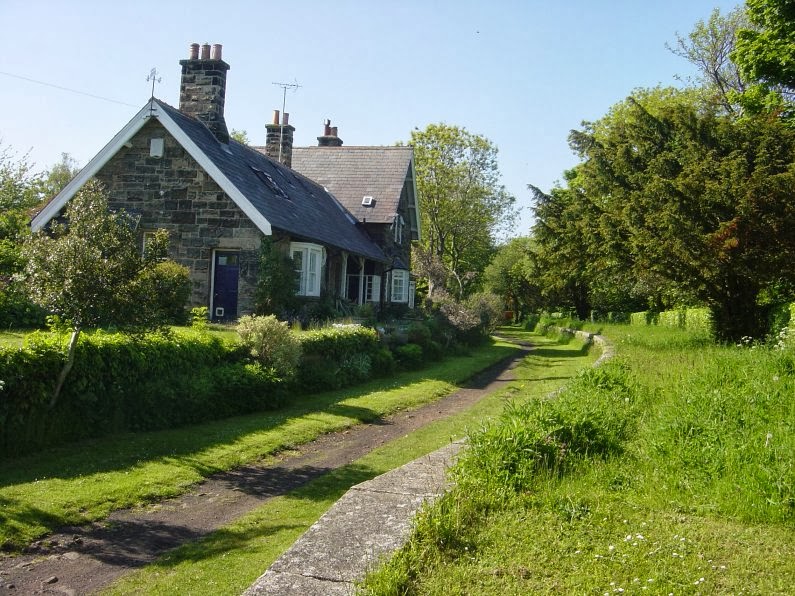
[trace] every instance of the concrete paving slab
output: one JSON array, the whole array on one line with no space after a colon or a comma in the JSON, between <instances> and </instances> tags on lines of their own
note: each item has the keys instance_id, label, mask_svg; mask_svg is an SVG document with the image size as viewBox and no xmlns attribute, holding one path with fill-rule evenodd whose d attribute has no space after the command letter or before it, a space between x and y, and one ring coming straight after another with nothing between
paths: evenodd
<instances>
[{"instance_id":1,"label":"concrete paving slab","mask_svg":"<svg viewBox=\"0 0 795 596\"><path fill-rule=\"evenodd\" d=\"M411 533L414 517L424 503L434 499L443 493L447 486L446 472L463 446L463 442L457 442L371 480L354 486L312 526L244 593L248 596L269 594L310 596L321 595L354 594L353 585L383 558L388 556L403 545Z\"/></svg>"}]
</instances>

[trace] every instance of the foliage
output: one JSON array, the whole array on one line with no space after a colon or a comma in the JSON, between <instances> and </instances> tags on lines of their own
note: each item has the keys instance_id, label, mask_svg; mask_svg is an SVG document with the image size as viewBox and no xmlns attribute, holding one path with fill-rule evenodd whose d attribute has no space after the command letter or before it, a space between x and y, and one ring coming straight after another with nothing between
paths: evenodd
<instances>
[{"instance_id":1,"label":"foliage","mask_svg":"<svg viewBox=\"0 0 795 596\"><path fill-rule=\"evenodd\" d=\"M520 237L512 239L498 248L492 260L484 272L485 287L487 291L501 296L507 309L513 311L515 320L521 320L529 313L542 307L542 289L540 281L542 271L539 262L538 249L534 240L529 237Z\"/></svg>"},{"instance_id":2,"label":"foliage","mask_svg":"<svg viewBox=\"0 0 795 596\"><path fill-rule=\"evenodd\" d=\"M697 299L710 305L718 335L730 339L759 333L761 321L756 299L765 286L795 277L791 262L795 254L795 207L788 197L794 183L795 135L778 121L761 118L737 121L698 110L685 95L653 92L630 98L598 122L572 133L571 144L583 159L569 189L561 189L569 204L584 205L585 219L576 213L571 220L589 229L595 240L566 247L570 252L584 248L592 270L618 271L644 281L655 306L661 303L659 296L680 296L680 304Z\"/></svg>"},{"instance_id":3,"label":"foliage","mask_svg":"<svg viewBox=\"0 0 795 596\"><path fill-rule=\"evenodd\" d=\"M466 305L475 315L479 320L478 329L483 336L488 336L496 330L497 326L502 323L504 314L502 301L496 294L485 292L482 292L471 295L466 301Z\"/></svg>"},{"instance_id":4,"label":"foliage","mask_svg":"<svg viewBox=\"0 0 795 596\"><path fill-rule=\"evenodd\" d=\"M207 325L210 320L210 309L205 306L195 306L190 309L190 323L192 328L200 330L207 329Z\"/></svg>"},{"instance_id":5,"label":"foliage","mask_svg":"<svg viewBox=\"0 0 795 596\"><path fill-rule=\"evenodd\" d=\"M356 324L346 325L338 324L316 330L303 332L298 335L303 353L296 381L298 388L304 391L317 391L340 388L365 380L374 372L373 360L384 360L376 331Z\"/></svg>"},{"instance_id":6,"label":"foliage","mask_svg":"<svg viewBox=\"0 0 795 596\"><path fill-rule=\"evenodd\" d=\"M284 394L282 380L270 370L234 359L235 351L210 334L185 331L175 335L156 333L135 336L97 332L86 334L77 346L74 366L58 403L49 407L50 394L56 383L57 371L65 359L61 335L37 333L29 336L23 349L0 350L0 377L4 382L0 400L0 451L7 455L23 453L66 442L118 432L168 428L278 406Z\"/></svg>"},{"instance_id":7,"label":"foliage","mask_svg":"<svg viewBox=\"0 0 795 596\"><path fill-rule=\"evenodd\" d=\"M242 130L232 129L230 133L230 138L242 144L246 145L250 145L251 143L248 137L246 130Z\"/></svg>"},{"instance_id":8,"label":"foliage","mask_svg":"<svg viewBox=\"0 0 795 596\"><path fill-rule=\"evenodd\" d=\"M275 315L284 319L293 315L298 306L296 298L296 278L295 265L288 255L280 250L274 243L270 236L264 236L261 242L259 272L255 297L257 315Z\"/></svg>"},{"instance_id":9,"label":"foliage","mask_svg":"<svg viewBox=\"0 0 795 596\"><path fill-rule=\"evenodd\" d=\"M423 351L421 346L411 343L405 344L395 348L394 352L398 365L404 370L416 370L422 367L423 363Z\"/></svg>"},{"instance_id":10,"label":"foliage","mask_svg":"<svg viewBox=\"0 0 795 596\"><path fill-rule=\"evenodd\" d=\"M104 325L124 326L131 322L131 315L138 313L157 313L155 308L140 308L157 297L145 293L152 289L140 279L143 273L151 272L165 253L168 235L162 229L149 245L150 249L143 259L138 252L134 226L129 215L123 212L112 213L108 208L107 198L99 183L92 181L73 197L67 208L66 217L69 224L53 221L50 235L42 231L32 236L22 251L27 259L25 275L31 298L39 305L69 321L76 329ZM149 327L159 321L137 320L133 322Z\"/></svg>"},{"instance_id":11,"label":"foliage","mask_svg":"<svg viewBox=\"0 0 795 596\"><path fill-rule=\"evenodd\" d=\"M128 318L124 325L129 325L131 321L140 321L140 325L145 327L152 324L173 324L178 325L186 323L186 311L185 307L190 297L192 285L190 279L190 270L185 266L172 261L160 261L150 268L145 269L139 274L133 294L137 295L150 296L151 300L140 303L140 309L149 309L150 312L137 311Z\"/></svg>"},{"instance_id":12,"label":"foliage","mask_svg":"<svg viewBox=\"0 0 795 596\"><path fill-rule=\"evenodd\" d=\"M515 200L499 182L500 176L497 163L497 148L486 138L469 132L464 128L443 124L430 124L423 131L413 130L408 144L414 148L418 193L424 203L421 211L423 235L422 243L425 253L443 266L445 274L444 286L461 299L479 285L479 278L489 261L492 249L500 233L511 229L516 215ZM433 277L428 293L433 296L436 281Z\"/></svg>"},{"instance_id":13,"label":"foliage","mask_svg":"<svg viewBox=\"0 0 795 596\"><path fill-rule=\"evenodd\" d=\"M253 357L264 367L273 369L275 374L280 378L288 379L293 377L297 370L301 355L301 344L297 337L292 333L285 322L278 321L274 315L262 316L255 316L247 315L240 318L237 326L237 330L243 344L250 352Z\"/></svg>"},{"instance_id":14,"label":"foliage","mask_svg":"<svg viewBox=\"0 0 795 596\"><path fill-rule=\"evenodd\" d=\"M699 20L686 38L678 34L674 47L667 46L670 51L688 61L696 68L699 75L697 82L709 105L718 107L728 114L738 114L737 95L745 92L748 86L747 81L731 57L736 45L738 31L749 28L750 23L745 10L737 6L727 14L722 16L719 8L715 8L707 21Z\"/></svg>"},{"instance_id":15,"label":"foliage","mask_svg":"<svg viewBox=\"0 0 795 596\"><path fill-rule=\"evenodd\" d=\"M746 5L747 14L753 26L738 31L736 45L731 57L745 77L756 83L739 96L740 101L750 113L786 111L788 117L792 116L793 102L795 98L795 8L790 0L747 0Z\"/></svg>"}]
</instances>

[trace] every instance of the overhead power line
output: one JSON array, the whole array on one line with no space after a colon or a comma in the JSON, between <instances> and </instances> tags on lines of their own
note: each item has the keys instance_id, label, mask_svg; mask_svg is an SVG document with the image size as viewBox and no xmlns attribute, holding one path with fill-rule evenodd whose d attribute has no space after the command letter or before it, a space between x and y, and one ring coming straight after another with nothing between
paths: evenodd
<instances>
[{"instance_id":1,"label":"overhead power line","mask_svg":"<svg viewBox=\"0 0 795 596\"><path fill-rule=\"evenodd\" d=\"M100 100L136 108L140 106L117 100L73 89L50 83L15 74L7 72L0 71L0 75L4 75L10 77L45 86L89 97Z\"/></svg>"}]
</instances>

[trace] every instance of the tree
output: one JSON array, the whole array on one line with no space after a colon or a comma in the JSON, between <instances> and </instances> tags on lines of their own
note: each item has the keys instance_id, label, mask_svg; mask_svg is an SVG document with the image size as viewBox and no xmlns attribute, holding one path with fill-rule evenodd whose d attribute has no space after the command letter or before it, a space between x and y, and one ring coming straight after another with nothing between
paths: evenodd
<instances>
[{"instance_id":1,"label":"tree","mask_svg":"<svg viewBox=\"0 0 795 596\"><path fill-rule=\"evenodd\" d=\"M722 16L720 9L715 8L706 22L702 20L698 21L686 38L678 34L675 46L667 46L670 51L691 63L698 71L698 83L705 93L708 102L723 109L728 114L738 114L737 95L746 91L747 83L739 68L730 58L735 48L738 31L749 28L750 22L744 10L739 7Z\"/></svg>"},{"instance_id":2,"label":"tree","mask_svg":"<svg viewBox=\"0 0 795 596\"><path fill-rule=\"evenodd\" d=\"M503 231L511 229L516 217L515 200L499 182L500 176L497 161L497 148L485 137L475 135L460 127L443 124L431 124L424 131L412 130L410 143L415 153L417 191L422 201L423 248L443 265L448 276L444 283L459 299L477 287L481 275L489 261L498 236Z\"/></svg>"},{"instance_id":3,"label":"tree","mask_svg":"<svg viewBox=\"0 0 795 596\"><path fill-rule=\"evenodd\" d=\"M250 145L250 141L247 135L247 130L241 130L233 129L230 133L230 138L242 144L246 145Z\"/></svg>"},{"instance_id":4,"label":"tree","mask_svg":"<svg viewBox=\"0 0 795 596\"><path fill-rule=\"evenodd\" d=\"M49 200L60 192L74 177L80 170L79 165L75 159L68 153L65 152L61 154L61 160L41 175L39 191L41 197L45 200Z\"/></svg>"},{"instance_id":5,"label":"tree","mask_svg":"<svg viewBox=\"0 0 795 596\"><path fill-rule=\"evenodd\" d=\"M791 111L795 100L795 4L790 0L747 0L746 5L748 17L755 28L746 28L739 31L736 46L731 56L745 77L756 83L742 95L741 100L744 106L752 113L758 113L772 109Z\"/></svg>"},{"instance_id":6,"label":"tree","mask_svg":"<svg viewBox=\"0 0 795 596\"><path fill-rule=\"evenodd\" d=\"M576 177L585 199L598 206L602 214L597 221L603 238L608 240L600 250L634 275L649 282L660 281L659 292L675 287L682 296L702 300L711 306L719 336L728 339L759 334L761 319L757 301L761 290L782 280L795 280L795 206L790 196L795 183L795 132L773 118L749 118L738 120L710 113L675 96L670 102L652 92L650 99L630 98L599 122L572 133L571 144L583 160Z\"/></svg>"},{"instance_id":7,"label":"tree","mask_svg":"<svg viewBox=\"0 0 795 596\"><path fill-rule=\"evenodd\" d=\"M540 283L541 273L538 263L537 247L533 239L529 237L517 237L510 240L498 248L491 262L484 272L486 289L502 298L507 308L513 311L516 320L520 320L526 315L541 308L542 304Z\"/></svg>"},{"instance_id":8,"label":"tree","mask_svg":"<svg viewBox=\"0 0 795 596\"><path fill-rule=\"evenodd\" d=\"M50 407L55 405L62 386L73 364L75 348L82 329L104 325L115 325L125 328L143 329L155 327L162 323L162 310L156 306L160 303L157 267L166 254L168 239L166 230L159 230L148 244L143 258L137 249L134 219L124 212L110 212L107 198L99 182L91 181L72 198L67 207L64 222L52 221L49 232L40 231L30 236L22 249L26 259L25 282L32 300L45 309L60 316L72 330L68 346L66 363L59 376ZM172 292L174 284L170 281L167 285Z\"/></svg>"}]
</instances>

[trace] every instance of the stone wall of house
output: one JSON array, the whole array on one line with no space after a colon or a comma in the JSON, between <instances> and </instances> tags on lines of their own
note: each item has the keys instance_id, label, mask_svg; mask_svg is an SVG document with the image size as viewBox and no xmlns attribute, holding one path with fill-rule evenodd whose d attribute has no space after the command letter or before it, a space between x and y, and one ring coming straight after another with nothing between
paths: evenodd
<instances>
[{"instance_id":1,"label":"stone wall of house","mask_svg":"<svg viewBox=\"0 0 795 596\"><path fill-rule=\"evenodd\" d=\"M198 164L156 120L152 119L132 139L129 147L123 147L102 169L96 177L109 189L111 208L122 208L139 217L139 241L142 247L144 232L162 228L170 234L170 257L190 268L193 287L191 299L191 306L210 306L213 249L240 251L240 270L238 302L238 316L252 312L259 265L259 254L262 234L248 218ZM164 150L162 157L150 157L150 142L151 138L163 138Z\"/></svg>"}]
</instances>

